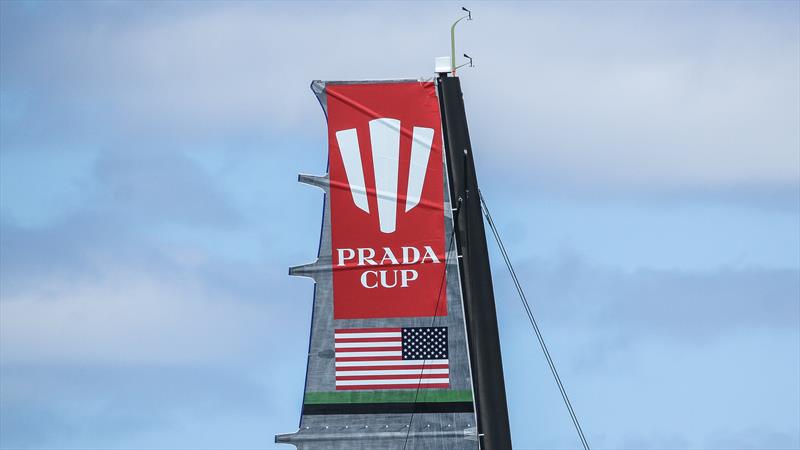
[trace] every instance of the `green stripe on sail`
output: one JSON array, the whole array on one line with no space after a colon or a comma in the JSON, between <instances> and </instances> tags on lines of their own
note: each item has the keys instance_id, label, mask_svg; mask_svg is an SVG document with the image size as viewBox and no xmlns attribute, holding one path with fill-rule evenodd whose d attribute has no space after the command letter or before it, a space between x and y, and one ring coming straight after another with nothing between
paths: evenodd
<instances>
[{"instance_id":1,"label":"green stripe on sail","mask_svg":"<svg viewBox=\"0 0 800 450\"><path fill-rule=\"evenodd\" d=\"M384 391L352 391L330 392L306 392L304 402L306 404L364 403L413 403L436 402L473 402L471 390L420 389L419 392L415 391L388 390Z\"/></svg>"}]
</instances>

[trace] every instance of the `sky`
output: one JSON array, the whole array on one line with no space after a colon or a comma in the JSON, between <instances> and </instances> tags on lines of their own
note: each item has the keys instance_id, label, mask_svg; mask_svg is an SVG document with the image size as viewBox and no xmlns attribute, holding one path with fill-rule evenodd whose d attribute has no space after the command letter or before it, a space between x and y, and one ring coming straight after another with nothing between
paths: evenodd
<instances>
[{"instance_id":1,"label":"sky","mask_svg":"<svg viewBox=\"0 0 800 450\"><path fill-rule=\"evenodd\" d=\"M325 118L308 85L314 80L432 77L434 57L449 53L449 25L459 16L461 3L97 2L4 2L0 2L0 449L272 449L274 433L296 431L302 397L313 281L287 276L287 267L313 261L317 251L322 201L319 191L296 183L297 173L324 174L327 148ZM458 25L458 52L472 55L476 67L460 71L480 183L592 449L800 449L800 2L650 2L465 3L475 20ZM490 244L513 442L520 449L577 449L579 442L496 247Z\"/></svg>"}]
</instances>

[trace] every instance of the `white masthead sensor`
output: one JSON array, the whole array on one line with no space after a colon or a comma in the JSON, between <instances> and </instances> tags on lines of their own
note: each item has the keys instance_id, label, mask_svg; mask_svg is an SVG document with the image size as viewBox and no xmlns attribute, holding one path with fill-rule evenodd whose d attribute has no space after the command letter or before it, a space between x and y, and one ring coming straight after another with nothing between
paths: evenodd
<instances>
[{"instance_id":1,"label":"white masthead sensor","mask_svg":"<svg viewBox=\"0 0 800 450\"><path fill-rule=\"evenodd\" d=\"M447 56L440 57L435 57L435 73L447 73L452 71L452 66L451 57Z\"/></svg>"}]
</instances>

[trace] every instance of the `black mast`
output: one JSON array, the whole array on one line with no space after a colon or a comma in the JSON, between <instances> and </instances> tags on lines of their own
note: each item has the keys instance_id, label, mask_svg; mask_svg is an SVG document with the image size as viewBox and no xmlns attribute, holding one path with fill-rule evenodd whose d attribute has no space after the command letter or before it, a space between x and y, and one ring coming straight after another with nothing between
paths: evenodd
<instances>
[{"instance_id":1,"label":"black mast","mask_svg":"<svg viewBox=\"0 0 800 450\"><path fill-rule=\"evenodd\" d=\"M454 215L459 266L474 390L480 446L482 450L507 450L512 449L495 304L488 252L476 175L459 77L440 73L437 80L452 204L456 210Z\"/></svg>"}]
</instances>

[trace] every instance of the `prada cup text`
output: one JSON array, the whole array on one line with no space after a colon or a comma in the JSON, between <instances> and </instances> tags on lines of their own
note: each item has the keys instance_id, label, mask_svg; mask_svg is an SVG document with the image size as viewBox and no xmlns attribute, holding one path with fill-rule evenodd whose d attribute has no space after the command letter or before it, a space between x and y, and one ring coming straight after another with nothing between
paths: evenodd
<instances>
[{"instance_id":1,"label":"prada cup text","mask_svg":"<svg viewBox=\"0 0 800 450\"><path fill-rule=\"evenodd\" d=\"M358 267L389 266L423 264L430 263L437 264L442 263L431 246L425 246L421 249L411 246L404 246L397 250L393 250L388 247L383 247L379 252L372 248L337 248L337 267L342 267L354 264ZM367 269L362 272L360 278L361 285L365 288L372 289L380 287L387 288L406 288L412 282L420 278L417 270L410 268L402 269Z\"/></svg>"}]
</instances>

